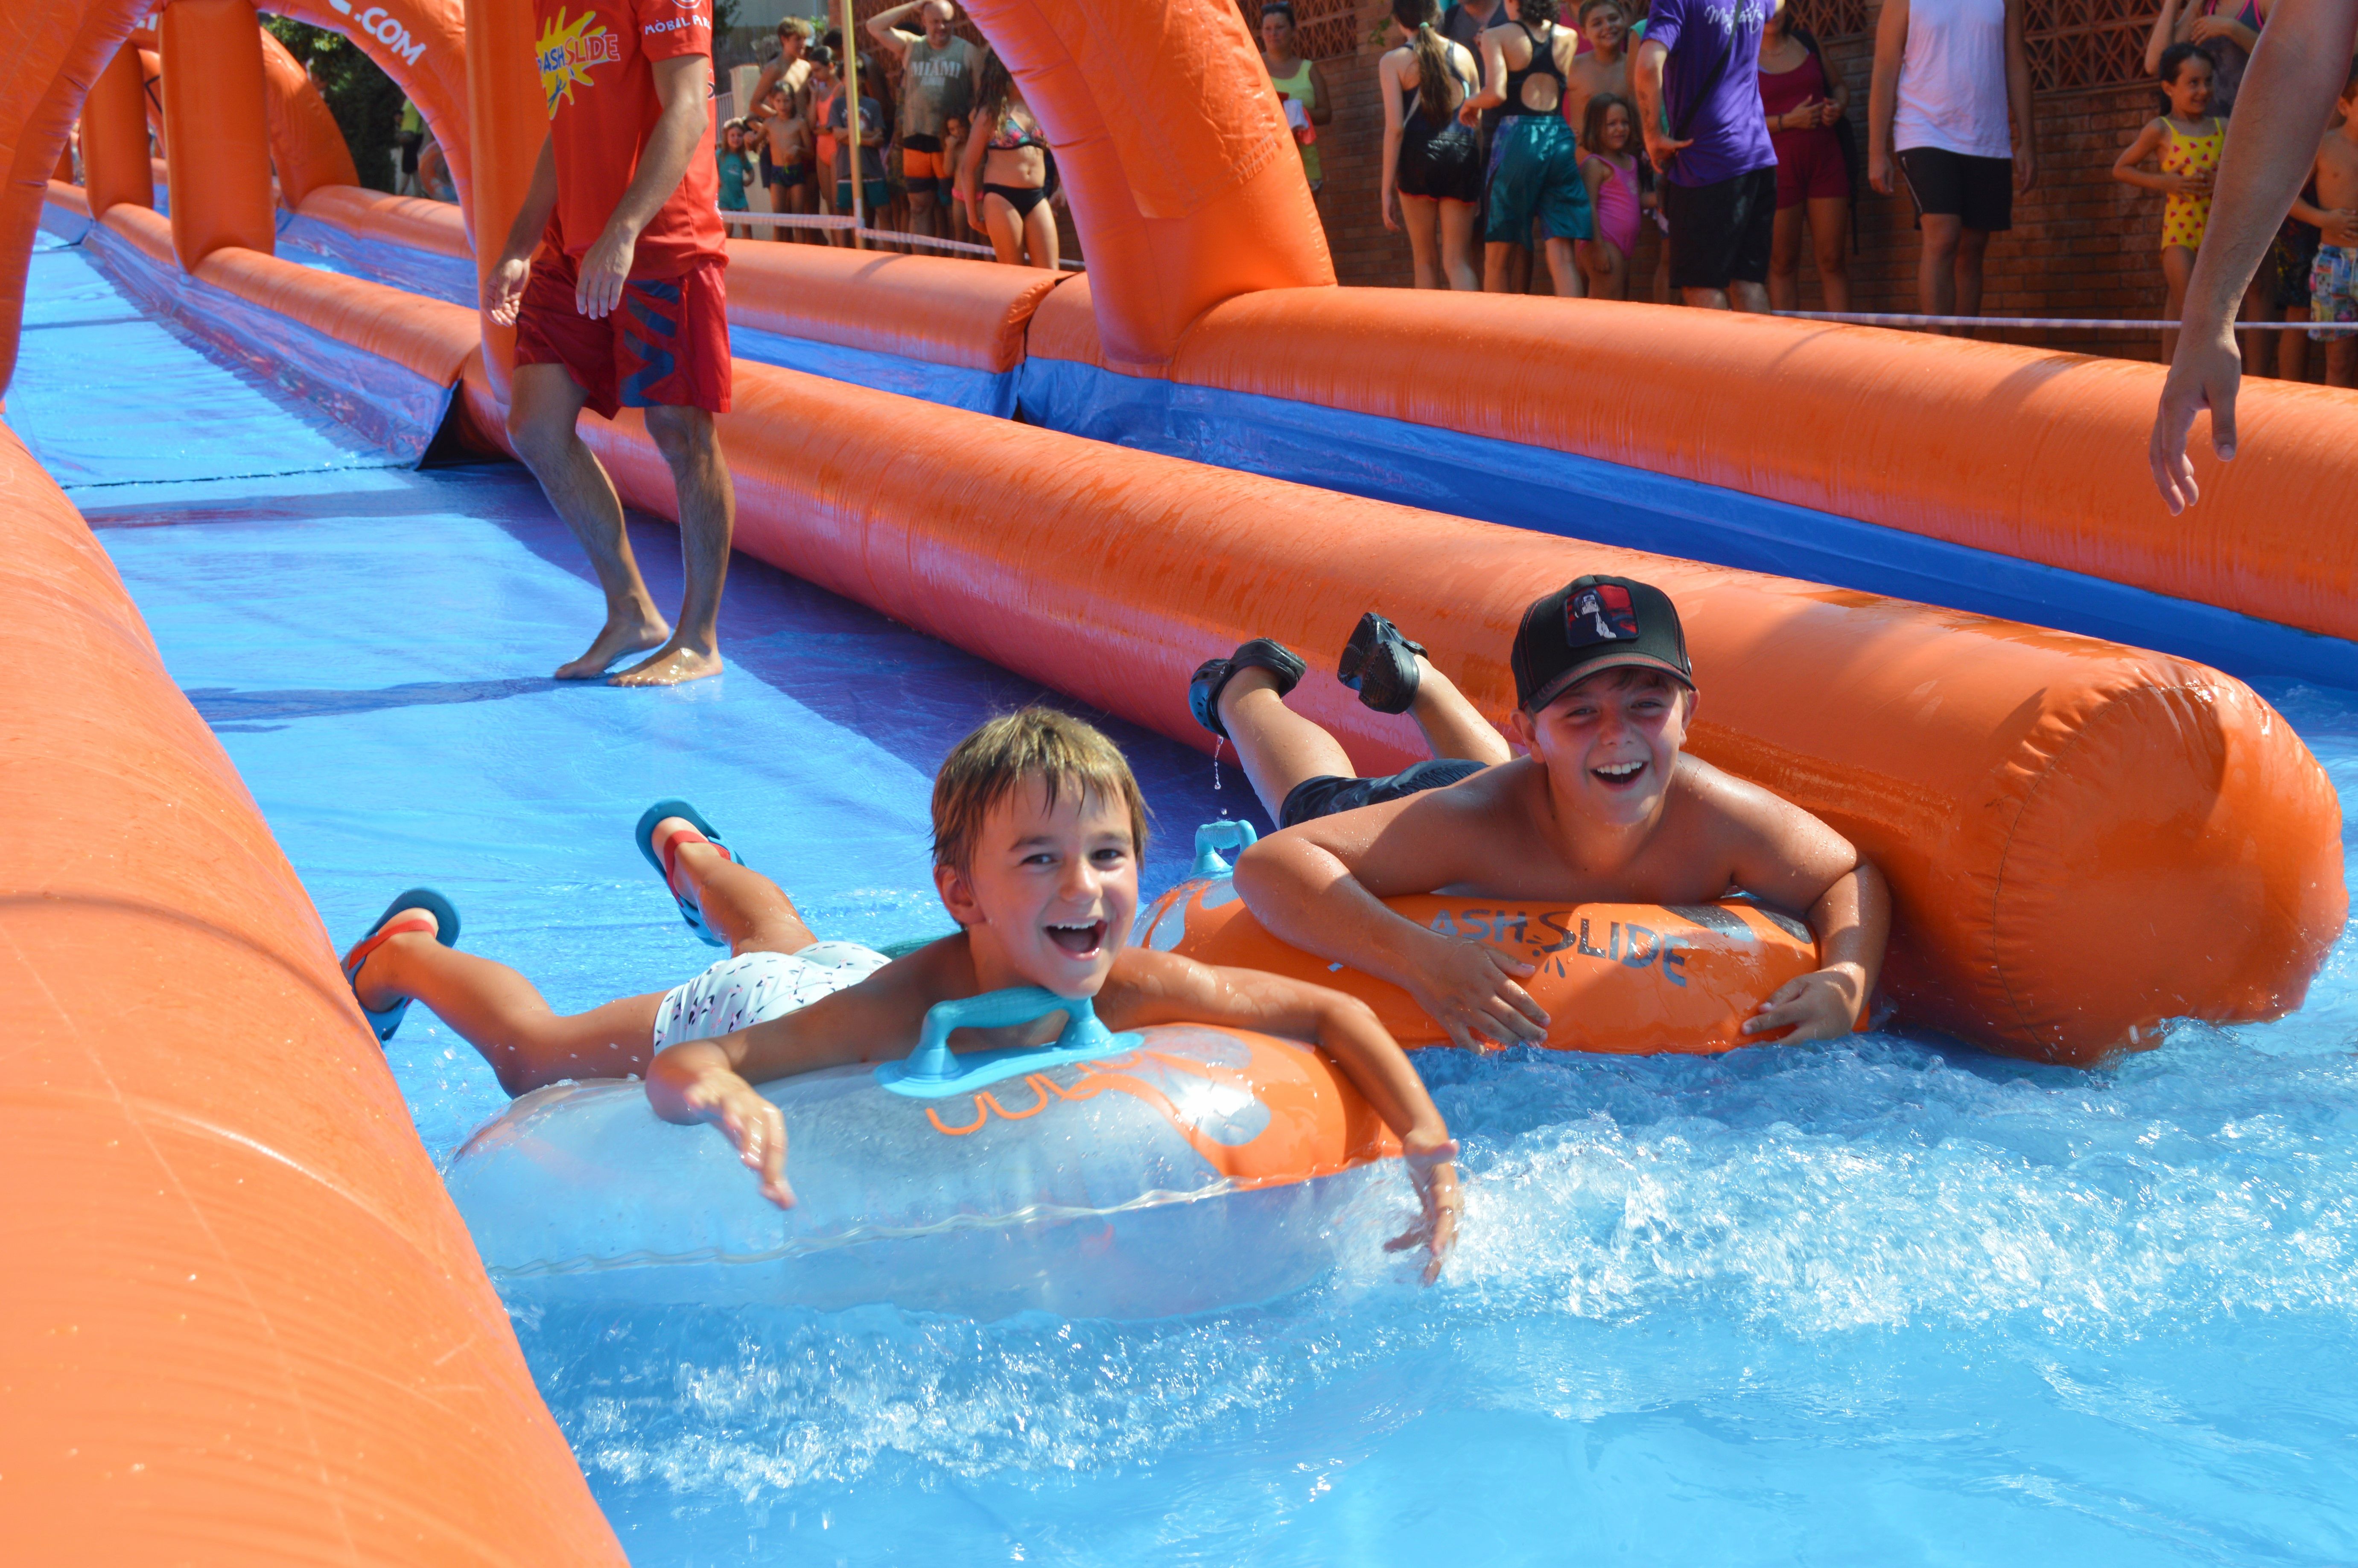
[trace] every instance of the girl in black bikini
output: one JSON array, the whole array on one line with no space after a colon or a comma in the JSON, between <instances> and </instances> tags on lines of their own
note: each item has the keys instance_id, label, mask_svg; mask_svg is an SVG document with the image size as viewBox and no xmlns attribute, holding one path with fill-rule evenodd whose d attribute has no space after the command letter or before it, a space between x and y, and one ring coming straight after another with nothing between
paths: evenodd
<instances>
[{"instance_id":1,"label":"girl in black bikini","mask_svg":"<svg viewBox=\"0 0 2358 1568\"><path fill-rule=\"evenodd\" d=\"M1479 289L1482 280L1472 261L1472 232L1482 193L1483 168L1476 129L1460 123L1455 111L1478 87L1478 69L1472 53L1437 31L1438 0L1392 0L1392 22L1407 41L1381 57L1377 71L1385 106L1385 153L1379 208L1387 230L1402 227L1393 210L1396 192L1412 243L1417 288Z\"/></svg>"},{"instance_id":2,"label":"girl in black bikini","mask_svg":"<svg viewBox=\"0 0 2358 1568\"><path fill-rule=\"evenodd\" d=\"M974 226L988 233L999 262L1055 270L1059 264L1059 242L1049 187L1050 168L1046 140L1009 72L994 53L984 61L974 102L973 120L958 170L957 188Z\"/></svg>"}]
</instances>

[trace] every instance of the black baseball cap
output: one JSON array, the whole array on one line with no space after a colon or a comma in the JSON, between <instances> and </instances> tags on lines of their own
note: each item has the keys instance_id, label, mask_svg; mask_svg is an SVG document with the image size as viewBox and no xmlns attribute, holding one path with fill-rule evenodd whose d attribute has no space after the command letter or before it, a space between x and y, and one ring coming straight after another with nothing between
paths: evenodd
<instances>
[{"instance_id":1,"label":"black baseball cap","mask_svg":"<svg viewBox=\"0 0 2358 1568\"><path fill-rule=\"evenodd\" d=\"M1525 612L1513 644L1511 662L1520 708L1534 715L1574 683L1599 670L1627 665L1660 669L1692 688L1694 683L1679 615L1669 595L1650 585L1620 577L1585 575L1534 602Z\"/></svg>"}]
</instances>

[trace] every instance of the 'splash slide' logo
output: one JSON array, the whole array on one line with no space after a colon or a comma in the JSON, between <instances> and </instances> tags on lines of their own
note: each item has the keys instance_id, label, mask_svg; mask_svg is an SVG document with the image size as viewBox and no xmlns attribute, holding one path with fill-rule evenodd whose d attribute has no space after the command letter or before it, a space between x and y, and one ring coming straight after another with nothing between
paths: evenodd
<instances>
[{"instance_id":1,"label":"'splash slide' logo","mask_svg":"<svg viewBox=\"0 0 2358 1568\"><path fill-rule=\"evenodd\" d=\"M594 85L590 72L597 64L620 63L622 58L616 37L609 28L588 31L597 16L593 9L569 23L562 7L544 27L536 49L537 65L549 114L553 119L561 103L571 102L575 85Z\"/></svg>"}]
</instances>

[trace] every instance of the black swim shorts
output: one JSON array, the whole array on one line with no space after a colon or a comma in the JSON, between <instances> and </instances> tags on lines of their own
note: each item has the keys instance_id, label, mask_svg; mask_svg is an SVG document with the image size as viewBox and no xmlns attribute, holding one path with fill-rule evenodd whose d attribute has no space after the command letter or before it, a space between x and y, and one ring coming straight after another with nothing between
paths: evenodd
<instances>
[{"instance_id":1,"label":"black swim shorts","mask_svg":"<svg viewBox=\"0 0 2358 1568\"><path fill-rule=\"evenodd\" d=\"M1934 146L1898 150L1895 158L1918 210L1920 229L1923 215L1957 215L1964 228L1991 232L2010 231L2014 177L2013 159L1964 155Z\"/></svg>"},{"instance_id":2,"label":"black swim shorts","mask_svg":"<svg viewBox=\"0 0 2358 1568\"><path fill-rule=\"evenodd\" d=\"M1279 826L1283 828L1343 812L1397 800L1454 784L1484 770L1488 764L1460 759L1436 759L1416 763L1398 773L1384 777L1362 778L1325 775L1305 780L1287 794L1279 814Z\"/></svg>"},{"instance_id":3,"label":"black swim shorts","mask_svg":"<svg viewBox=\"0 0 2358 1568\"><path fill-rule=\"evenodd\" d=\"M1725 289L1732 281L1766 284L1769 270L1777 199L1777 169L1773 165L1706 185L1688 187L1667 181L1660 186L1661 210L1668 225L1669 284L1673 289Z\"/></svg>"}]
</instances>

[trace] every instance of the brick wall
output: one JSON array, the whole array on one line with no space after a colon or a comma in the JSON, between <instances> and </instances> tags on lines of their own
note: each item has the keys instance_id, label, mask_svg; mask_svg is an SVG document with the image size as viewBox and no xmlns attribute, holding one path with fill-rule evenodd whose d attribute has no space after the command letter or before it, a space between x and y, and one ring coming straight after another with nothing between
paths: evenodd
<instances>
[{"instance_id":1,"label":"brick wall","mask_svg":"<svg viewBox=\"0 0 2358 1568\"><path fill-rule=\"evenodd\" d=\"M2159 198L2110 178L2111 163L2158 106L2153 89L2140 82L2062 87L2035 95L2042 168L2035 189L2017 199L2014 229L1990 244L1985 314L2152 319L2160 316L2166 297L2158 261ZM1358 27L1353 52L1320 61L1336 104L1333 123L1319 133L1326 179L1319 204L1341 282L1405 287L1412 278L1406 238L1383 230L1377 208L1383 112L1374 76L1381 49L1368 36L1372 23ZM1851 267L1854 309L1913 312L1917 251L1912 208L1903 191L1885 198L1863 188ZM2097 38L2113 49L2075 58L2033 49L2034 73L2050 81L2121 74L2137 68L2120 52L2126 42L2141 47L2151 13L2114 21ZM1827 42L1828 59L1852 88L1851 115L1863 146L1875 11L1851 1L1853 35ZM2150 360L2158 356L2158 336L1984 329L1984 338ZM1654 262L1650 225L1633 281L1633 297L1650 297ZM1803 260L1803 308L1822 308L1812 264ZM1817 6L1837 9L1841 0L1816 0ZM1534 289L1546 292L1543 265Z\"/></svg>"}]
</instances>

